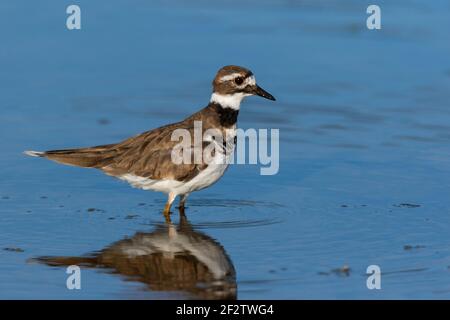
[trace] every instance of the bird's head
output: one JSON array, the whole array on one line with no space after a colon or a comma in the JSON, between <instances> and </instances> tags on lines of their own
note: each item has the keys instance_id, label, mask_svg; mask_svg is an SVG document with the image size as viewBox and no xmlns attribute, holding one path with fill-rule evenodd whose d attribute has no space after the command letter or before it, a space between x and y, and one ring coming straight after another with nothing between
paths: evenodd
<instances>
[{"instance_id":1,"label":"bird's head","mask_svg":"<svg viewBox=\"0 0 450 320\"><path fill-rule=\"evenodd\" d=\"M214 102L226 107L238 110L242 99L247 96L256 95L275 101L275 98L269 93L257 85L255 78L252 72L246 68L232 65L228 65L220 69L213 81L213 93L211 98L211 102Z\"/></svg>"}]
</instances>

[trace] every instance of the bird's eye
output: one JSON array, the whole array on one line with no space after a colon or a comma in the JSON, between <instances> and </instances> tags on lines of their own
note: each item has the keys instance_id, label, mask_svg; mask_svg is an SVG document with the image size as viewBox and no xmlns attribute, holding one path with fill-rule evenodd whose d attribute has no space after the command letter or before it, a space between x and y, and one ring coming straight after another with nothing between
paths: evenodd
<instances>
[{"instance_id":1,"label":"bird's eye","mask_svg":"<svg viewBox=\"0 0 450 320\"><path fill-rule=\"evenodd\" d=\"M241 85L243 83L244 79L241 77L236 77L235 80L234 80L237 85Z\"/></svg>"}]
</instances>

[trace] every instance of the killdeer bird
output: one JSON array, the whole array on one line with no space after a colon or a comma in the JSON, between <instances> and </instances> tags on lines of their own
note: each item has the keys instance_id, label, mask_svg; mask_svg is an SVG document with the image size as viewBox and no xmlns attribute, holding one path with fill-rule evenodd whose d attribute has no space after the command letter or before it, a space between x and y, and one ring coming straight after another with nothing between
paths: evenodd
<instances>
[{"instance_id":1,"label":"killdeer bird","mask_svg":"<svg viewBox=\"0 0 450 320\"><path fill-rule=\"evenodd\" d=\"M171 206L176 197L180 196L179 211L184 211L186 199L191 192L206 188L216 182L224 173L229 163L228 159L233 152L227 152L230 148L234 150L235 138L230 132L235 132L237 119L241 102L246 96L257 95L275 101L274 97L257 85L253 73L246 68L230 65L220 69L213 81L213 91L209 104L204 108L182 121L151 130L130 138L118 143L84 148L47 151L43 152L33 151L24 151L27 155L37 157L44 157L62 164L99 169L110 175L126 181L135 187L147 190L159 191L168 194L168 199L164 209L164 214L168 220ZM209 129L217 130L227 137L223 142L224 150L220 148L214 154L214 161L207 162L181 163L174 163L172 156L172 151L179 141L173 141L172 134L177 128L186 130L194 135L194 125L199 121L202 125L203 132ZM216 140L202 141L203 148L212 143L217 144ZM192 149L198 148L191 143Z\"/></svg>"}]
</instances>

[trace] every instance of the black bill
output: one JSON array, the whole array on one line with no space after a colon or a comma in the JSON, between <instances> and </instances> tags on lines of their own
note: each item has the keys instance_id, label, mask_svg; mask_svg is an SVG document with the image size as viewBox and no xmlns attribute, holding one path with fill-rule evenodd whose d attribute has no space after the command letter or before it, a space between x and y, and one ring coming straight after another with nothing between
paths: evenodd
<instances>
[{"instance_id":1,"label":"black bill","mask_svg":"<svg viewBox=\"0 0 450 320\"><path fill-rule=\"evenodd\" d=\"M254 94L255 94L264 98L274 101L276 100L275 97L274 97L269 93L257 85L256 86L254 90Z\"/></svg>"}]
</instances>

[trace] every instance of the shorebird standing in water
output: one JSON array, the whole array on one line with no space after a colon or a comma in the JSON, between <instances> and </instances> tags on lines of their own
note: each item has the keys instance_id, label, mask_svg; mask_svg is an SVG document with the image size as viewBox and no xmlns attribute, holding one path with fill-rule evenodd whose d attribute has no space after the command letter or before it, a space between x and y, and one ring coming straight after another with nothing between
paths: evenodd
<instances>
[{"instance_id":1,"label":"shorebird standing in water","mask_svg":"<svg viewBox=\"0 0 450 320\"><path fill-rule=\"evenodd\" d=\"M205 188L216 182L224 173L229 163L229 145L234 149L236 124L241 102L246 96L257 95L270 100L276 100L273 96L257 85L253 73L248 69L237 66L225 66L219 70L213 82L213 91L209 104L204 108L182 121L151 130L130 138L118 143L84 148L46 151L44 152L26 151L27 156L44 157L63 164L89 168L98 168L107 174L129 182L132 186L146 190L160 191L168 194L168 199L164 209L164 214L168 219L171 206L176 197L180 196L180 210L184 211L187 196L191 193ZM172 134L177 129L187 130L194 136L194 125L197 120L201 122L203 131L214 129L223 133L223 137L227 137L219 147L214 154L215 161L195 163L175 163L172 159L172 151L179 141L173 141ZM211 143L218 144L213 138L208 141L203 141L203 148ZM230 131L235 134L230 136ZM190 147L195 148L194 143Z\"/></svg>"}]
</instances>

